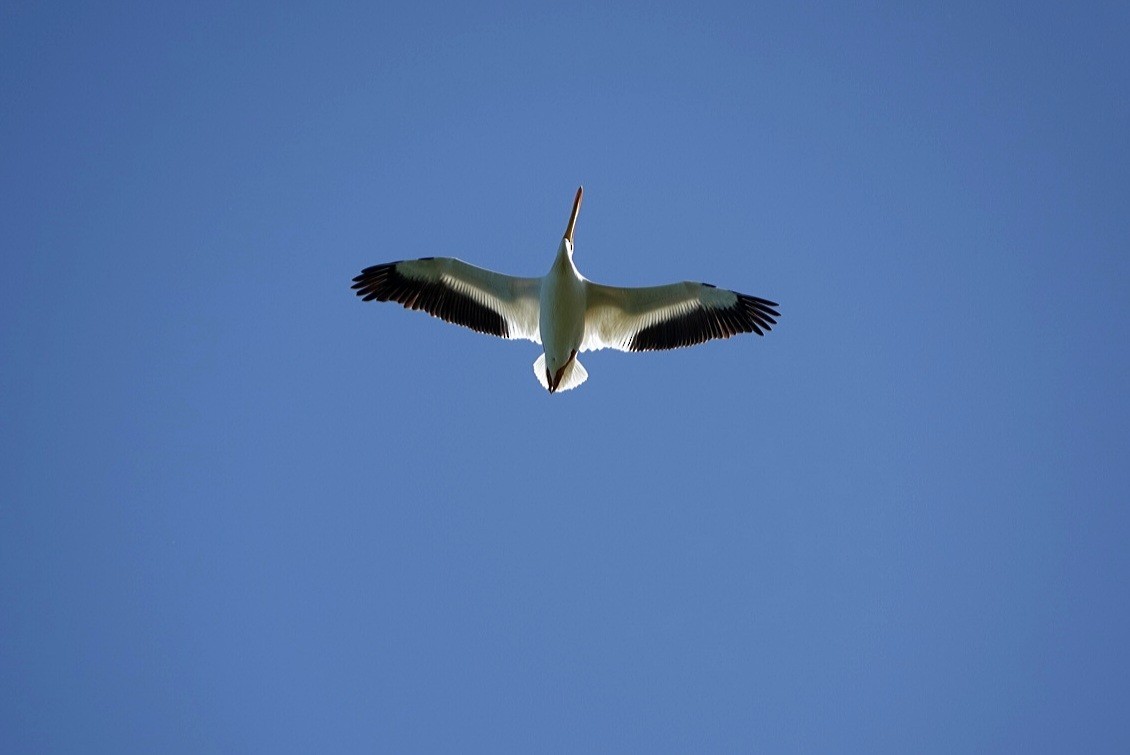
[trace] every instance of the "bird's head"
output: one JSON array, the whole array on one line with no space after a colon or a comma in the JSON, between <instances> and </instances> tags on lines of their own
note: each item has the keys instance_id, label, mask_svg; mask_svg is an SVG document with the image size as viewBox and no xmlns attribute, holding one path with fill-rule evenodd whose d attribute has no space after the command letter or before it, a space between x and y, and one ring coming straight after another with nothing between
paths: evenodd
<instances>
[{"instance_id":1,"label":"bird's head","mask_svg":"<svg viewBox=\"0 0 1130 755\"><path fill-rule=\"evenodd\" d=\"M574 241L573 240L575 226L583 195L583 185L577 191L567 227L563 236L560 249L564 251L571 256L573 252Z\"/></svg>"}]
</instances>

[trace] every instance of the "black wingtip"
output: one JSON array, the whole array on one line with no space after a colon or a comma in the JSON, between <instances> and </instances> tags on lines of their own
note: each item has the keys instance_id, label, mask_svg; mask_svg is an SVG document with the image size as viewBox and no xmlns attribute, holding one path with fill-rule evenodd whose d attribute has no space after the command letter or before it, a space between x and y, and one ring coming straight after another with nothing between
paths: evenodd
<instances>
[{"instance_id":1,"label":"black wingtip","mask_svg":"<svg viewBox=\"0 0 1130 755\"><path fill-rule=\"evenodd\" d=\"M447 286L440 279L431 280L403 275L397 268L403 262L394 262L367 267L355 278L351 287L362 301L395 301L410 309L422 310L433 316L471 329L481 333L509 338L509 326L501 314L461 292Z\"/></svg>"},{"instance_id":2,"label":"black wingtip","mask_svg":"<svg viewBox=\"0 0 1130 755\"><path fill-rule=\"evenodd\" d=\"M723 308L698 306L672 319L661 321L639 331L629 341L628 350L636 351L672 349L699 344L714 339L725 339L741 333L755 333L761 337L771 331L780 313L774 308L780 305L768 300L734 292L738 300L731 306Z\"/></svg>"}]
</instances>

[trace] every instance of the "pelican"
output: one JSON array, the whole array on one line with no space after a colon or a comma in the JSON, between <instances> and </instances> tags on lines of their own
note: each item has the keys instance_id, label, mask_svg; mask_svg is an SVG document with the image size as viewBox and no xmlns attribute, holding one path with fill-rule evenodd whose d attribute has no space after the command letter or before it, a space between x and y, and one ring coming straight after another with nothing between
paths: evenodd
<instances>
[{"instance_id":1,"label":"pelican","mask_svg":"<svg viewBox=\"0 0 1130 755\"><path fill-rule=\"evenodd\" d=\"M775 302L697 282L684 282L652 287L628 288L599 285L582 277L574 263L574 231L583 195L583 187L578 188L563 238L549 272L541 278L512 277L474 266L455 258L431 257L373 265L354 277L352 288L363 301L392 301L476 331L509 339L529 339L544 348L532 367L539 383L552 394L570 390L584 383L589 374L577 358L579 352L609 348L630 352L673 349L752 332L762 335L770 330L780 315Z\"/></svg>"}]
</instances>

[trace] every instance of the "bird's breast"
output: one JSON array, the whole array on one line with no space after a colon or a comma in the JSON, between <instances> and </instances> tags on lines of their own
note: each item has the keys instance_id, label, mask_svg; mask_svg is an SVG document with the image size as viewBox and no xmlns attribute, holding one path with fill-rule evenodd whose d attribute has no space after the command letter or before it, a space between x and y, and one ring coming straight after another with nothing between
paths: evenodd
<instances>
[{"instance_id":1,"label":"bird's breast","mask_svg":"<svg viewBox=\"0 0 1130 755\"><path fill-rule=\"evenodd\" d=\"M571 270L559 270L555 267L544 281L541 294L540 321L542 341L547 353L567 354L574 349L578 349L583 336L584 326L585 296L583 281L573 274Z\"/></svg>"}]
</instances>

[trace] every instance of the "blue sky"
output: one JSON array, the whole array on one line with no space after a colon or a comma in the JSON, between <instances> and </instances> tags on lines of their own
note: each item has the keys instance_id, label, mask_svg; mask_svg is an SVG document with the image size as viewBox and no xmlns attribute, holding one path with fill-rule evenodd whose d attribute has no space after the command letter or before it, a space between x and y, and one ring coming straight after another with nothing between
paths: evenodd
<instances>
[{"instance_id":1,"label":"blue sky","mask_svg":"<svg viewBox=\"0 0 1130 755\"><path fill-rule=\"evenodd\" d=\"M741 751L1126 751L1130 746L1130 397L1130 75L1126 3L1044 4L505 5L8 3L0 7L0 341L0 748L6 752ZM542 275L554 255L577 184L585 184L575 262L590 279L626 286L698 279L781 302L775 332L670 353L587 355L588 383L567 395L547 396L531 374L535 345L490 339L397 307L357 302L348 285L363 265L444 254L517 275Z\"/></svg>"}]
</instances>

